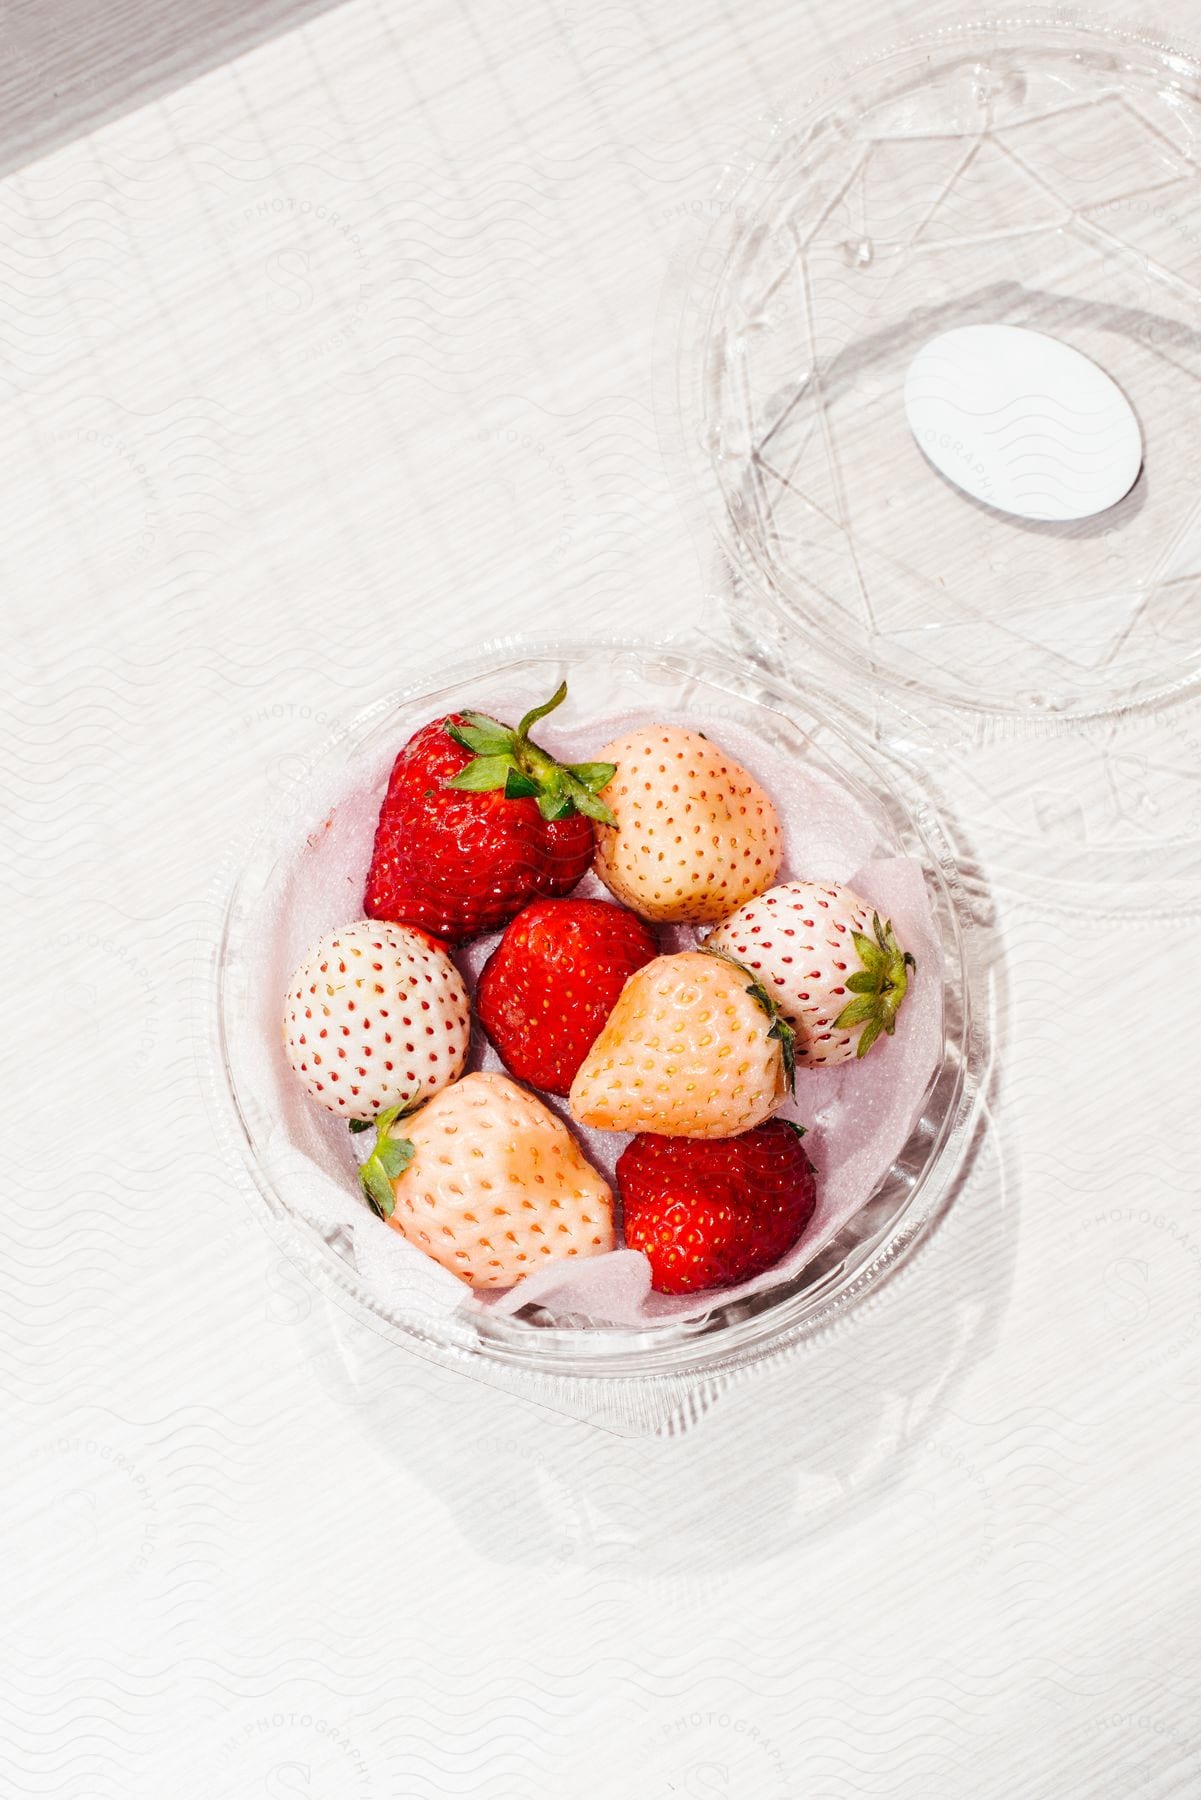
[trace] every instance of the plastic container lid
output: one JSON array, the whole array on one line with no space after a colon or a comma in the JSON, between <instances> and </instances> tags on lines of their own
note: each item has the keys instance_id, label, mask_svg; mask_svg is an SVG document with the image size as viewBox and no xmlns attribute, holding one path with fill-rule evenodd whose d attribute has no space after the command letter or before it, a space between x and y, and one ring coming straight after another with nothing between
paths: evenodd
<instances>
[{"instance_id":1,"label":"plastic container lid","mask_svg":"<svg viewBox=\"0 0 1201 1800\"><path fill-rule=\"evenodd\" d=\"M1201 354L1201 63L1142 37L1045 14L940 30L853 66L835 66L805 102L774 122L766 148L728 176L703 248L683 282L681 388L671 398L683 422L687 471L730 553L785 627L861 682L904 691L911 714L949 705L995 715L1089 717L1160 702L1196 680L1201 660ZM1051 335L1092 359L1130 400L1145 439L1145 465L1127 496L1095 516L1061 523L1025 520L972 499L930 465L905 419L904 380L916 351L943 332L981 323L1022 327ZM1022 428L1021 408L1001 420L1011 439Z\"/></svg>"}]
</instances>

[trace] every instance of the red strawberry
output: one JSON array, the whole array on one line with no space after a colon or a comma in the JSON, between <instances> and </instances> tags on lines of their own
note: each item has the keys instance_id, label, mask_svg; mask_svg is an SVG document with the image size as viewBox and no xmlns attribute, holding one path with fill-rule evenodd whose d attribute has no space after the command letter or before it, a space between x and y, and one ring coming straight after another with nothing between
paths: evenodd
<instances>
[{"instance_id":1,"label":"red strawberry","mask_svg":"<svg viewBox=\"0 0 1201 1800\"><path fill-rule=\"evenodd\" d=\"M731 1286L771 1268L797 1242L816 1206L815 1176L795 1125L776 1118L740 1136L723 1139L669 1138L640 1133L626 1148L615 1167L624 1210L625 1239L628 1247L644 1251L651 1263L653 1289L672 1295Z\"/></svg>"},{"instance_id":2,"label":"red strawberry","mask_svg":"<svg viewBox=\"0 0 1201 1800\"><path fill-rule=\"evenodd\" d=\"M514 918L482 970L476 993L477 1013L507 1067L520 1079L549 1092L566 1097L577 1072L613 1008L628 977L658 956L658 947L652 930L632 913L605 901L561 898L535 901Z\"/></svg>"},{"instance_id":3,"label":"red strawberry","mask_svg":"<svg viewBox=\"0 0 1201 1800\"><path fill-rule=\"evenodd\" d=\"M381 809L367 882L365 908L368 916L416 925L451 943L500 927L538 894L565 895L586 873L593 855L592 820L611 821L612 815L595 794L613 776L612 764L561 765L528 738L530 727L562 702L567 691L564 683L548 703L527 713L515 730L477 712L456 713L423 727L398 754Z\"/></svg>"}]
</instances>

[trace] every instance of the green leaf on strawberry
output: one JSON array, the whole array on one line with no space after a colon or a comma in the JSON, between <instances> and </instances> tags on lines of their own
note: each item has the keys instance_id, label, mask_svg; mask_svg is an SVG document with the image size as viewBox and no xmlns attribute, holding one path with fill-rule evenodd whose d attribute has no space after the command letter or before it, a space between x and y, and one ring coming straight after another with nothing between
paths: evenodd
<instances>
[{"instance_id":1,"label":"green leaf on strawberry","mask_svg":"<svg viewBox=\"0 0 1201 1800\"><path fill-rule=\"evenodd\" d=\"M598 799L596 794L577 773L574 768L564 772L563 787L576 810L602 823L610 823L613 817L608 807ZM612 773L613 765L588 765L592 768L608 768ZM600 782L601 787L611 777L611 773Z\"/></svg>"},{"instance_id":2,"label":"green leaf on strawberry","mask_svg":"<svg viewBox=\"0 0 1201 1800\"><path fill-rule=\"evenodd\" d=\"M448 734L463 747L480 756L507 755L511 746L512 732L480 714L466 713L461 716L469 723L462 725L450 722L447 726Z\"/></svg>"},{"instance_id":3,"label":"green leaf on strawberry","mask_svg":"<svg viewBox=\"0 0 1201 1800\"><path fill-rule=\"evenodd\" d=\"M865 971L874 972L883 967L886 960L886 953L874 939L858 932L851 932L853 942Z\"/></svg>"},{"instance_id":4,"label":"green leaf on strawberry","mask_svg":"<svg viewBox=\"0 0 1201 1800\"><path fill-rule=\"evenodd\" d=\"M570 766L568 774L592 793L597 793L612 780L617 765L609 763L585 763Z\"/></svg>"},{"instance_id":5,"label":"green leaf on strawberry","mask_svg":"<svg viewBox=\"0 0 1201 1800\"><path fill-rule=\"evenodd\" d=\"M450 779L447 785L461 790L475 792L489 791L505 787L513 767L509 757L500 755L478 757Z\"/></svg>"},{"instance_id":6,"label":"green leaf on strawberry","mask_svg":"<svg viewBox=\"0 0 1201 1800\"><path fill-rule=\"evenodd\" d=\"M413 1108L397 1106L382 1111L374 1121L350 1121L351 1131L363 1131L373 1123L376 1130L376 1141L371 1153L359 1169L359 1179L368 1202L379 1217L386 1219L392 1216L395 1206L392 1181L408 1167L416 1150L409 1139L391 1137L390 1130L396 1120Z\"/></svg>"},{"instance_id":7,"label":"green leaf on strawberry","mask_svg":"<svg viewBox=\"0 0 1201 1800\"><path fill-rule=\"evenodd\" d=\"M528 737L533 725L558 707L566 697L568 687L564 681L549 701L528 711L515 729L485 715L468 711L447 722L445 729L456 743L471 752L474 760L445 782L447 787L468 792L488 792L503 788L506 799L535 798L541 816L548 822L578 812L607 825L617 824L612 812L597 796L616 773L614 764L592 763L563 766Z\"/></svg>"},{"instance_id":8,"label":"green leaf on strawberry","mask_svg":"<svg viewBox=\"0 0 1201 1800\"><path fill-rule=\"evenodd\" d=\"M856 997L845 1005L833 1022L835 1030L863 1027L856 1049L858 1060L866 1056L882 1033L891 1036L895 1030L896 1019L907 992L909 975L916 967L915 958L898 944L891 921L882 923L878 913L873 913L873 936L857 932L851 934L863 967L848 977L844 985Z\"/></svg>"},{"instance_id":9,"label":"green leaf on strawberry","mask_svg":"<svg viewBox=\"0 0 1201 1800\"><path fill-rule=\"evenodd\" d=\"M409 1140L398 1140L389 1137L380 1142L375 1153L375 1160L386 1176L393 1179L404 1172L412 1158L413 1150Z\"/></svg>"},{"instance_id":10,"label":"green leaf on strawberry","mask_svg":"<svg viewBox=\"0 0 1201 1800\"><path fill-rule=\"evenodd\" d=\"M849 1029L862 1024L876 1015L878 1008L877 994L874 992L861 994L842 1009L835 1023L837 1029Z\"/></svg>"},{"instance_id":11,"label":"green leaf on strawberry","mask_svg":"<svg viewBox=\"0 0 1201 1800\"><path fill-rule=\"evenodd\" d=\"M780 1043L782 1064L787 1087L790 1093L795 1093L795 1033L793 1027L777 1013L767 1034L769 1038ZM759 995L753 987L747 990L758 999Z\"/></svg>"}]
</instances>

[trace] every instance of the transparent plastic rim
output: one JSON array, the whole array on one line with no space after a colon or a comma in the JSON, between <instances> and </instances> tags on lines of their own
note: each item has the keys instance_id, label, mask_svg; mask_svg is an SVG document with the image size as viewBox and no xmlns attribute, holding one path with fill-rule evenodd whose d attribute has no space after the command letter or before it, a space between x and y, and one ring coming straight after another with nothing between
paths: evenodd
<instances>
[{"instance_id":1,"label":"transparent plastic rim","mask_svg":"<svg viewBox=\"0 0 1201 1800\"><path fill-rule=\"evenodd\" d=\"M261 1216L280 1249L320 1291L389 1339L433 1360L465 1369L502 1366L554 1379L701 1375L748 1365L830 1325L899 1266L950 1202L970 1166L991 1079L993 972L951 839L919 776L877 744L865 744L860 723L812 702L784 680L704 654L627 643L506 640L471 662L431 668L333 732L305 763L310 772L334 755L352 757L361 741L391 711L454 682L534 661L601 655L700 680L734 698L817 723L881 776L873 798L884 798L910 849L924 864L944 952L945 1055L929 1087L910 1141L923 1133L929 1151L903 1202L882 1222L872 1220L872 1199L819 1258L791 1282L741 1301L716 1305L706 1317L639 1330L596 1325L568 1329L509 1316L457 1319L437 1331L394 1315L359 1283L352 1265L310 1224L295 1214L264 1168L239 1093L229 1050L229 995L224 977L245 898L263 878L274 827L297 811L285 795L227 865L222 926L207 967L206 1093L224 1149L246 1173Z\"/></svg>"},{"instance_id":2,"label":"transparent plastic rim","mask_svg":"<svg viewBox=\"0 0 1201 1800\"><path fill-rule=\"evenodd\" d=\"M1034 7L1022 12L967 17L890 39L859 56L827 60L790 100L758 119L759 136L728 162L709 202L715 216L699 236L681 244L670 265L657 330L657 411L661 443L681 502L701 532L712 533L776 620L823 663L850 677L891 689L902 703L920 701L926 714L977 714L983 719L1007 716L1041 730L1113 715L1114 701L1085 699L1059 712L1036 713L1003 698L930 692L877 661L867 670L853 648L827 633L818 635L806 611L779 590L774 566L738 523L736 496L699 440L698 426L709 410L711 375L709 349L725 276L756 231L761 202L772 192L784 166L849 83L907 62L915 51L993 46L1036 30L1091 48L1136 51L1161 61L1166 77L1201 91L1201 48L1182 37L1165 38L1148 29L1069 9ZM1201 687L1201 657L1122 696L1122 712L1152 711Z\"/></svg>"}]
</instances>

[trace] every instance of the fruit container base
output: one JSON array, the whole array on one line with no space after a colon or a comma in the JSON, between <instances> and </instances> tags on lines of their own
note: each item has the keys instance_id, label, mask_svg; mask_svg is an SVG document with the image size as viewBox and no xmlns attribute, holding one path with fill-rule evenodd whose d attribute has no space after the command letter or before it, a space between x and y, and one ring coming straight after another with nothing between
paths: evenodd
<instances>
[{"instance_id":1,"label":"fruit container base","mask_svg":"<svg viewBox=\"0 0 1201 1800\"><path fill-rule=\"evenodd\" d=\"M867 742L854 721L821 708L788 683L708 653L612 643L502 645L466 666L436 671L370 707L315 751L231 875L223 935L216 957L211 1083L223 1134L248 1174L251 1191L280 1247L333 1300L400 1346L589 1418L598 1416L598 1382L657 1384L662 1393L757 1361L833 1323L895 1270L949 1204L971 1161L990 1078L994 964L987 925L962 871L950 831L915 772L883 744ZM530 1304L510 1313L471 1305L435 1310L410 1286L391 1293L363 1271L357 1223L309 1201L306 1141L280 1124L289 1075L270 1025L288 973L311 935L361 914L363 868L337 868L337 878L311 878L316 852L356 806L373 816L390 759L419 725L457 707L514 713L566 679L571 726L598 746L626 723L666 718L753 745L761 768L810 771L837 782L870 810L881 855L912 857L921 866L938 948L942 1019L938 1059L906 1140L858 1212L799 1274L741 1298L707 1297L700 1315L623 1327ZM321 1136L331 1194L342 1183L350 1208L360 1208L344 1125L311 1108L304 1128Z\"/></svg>"}]
</instances>

